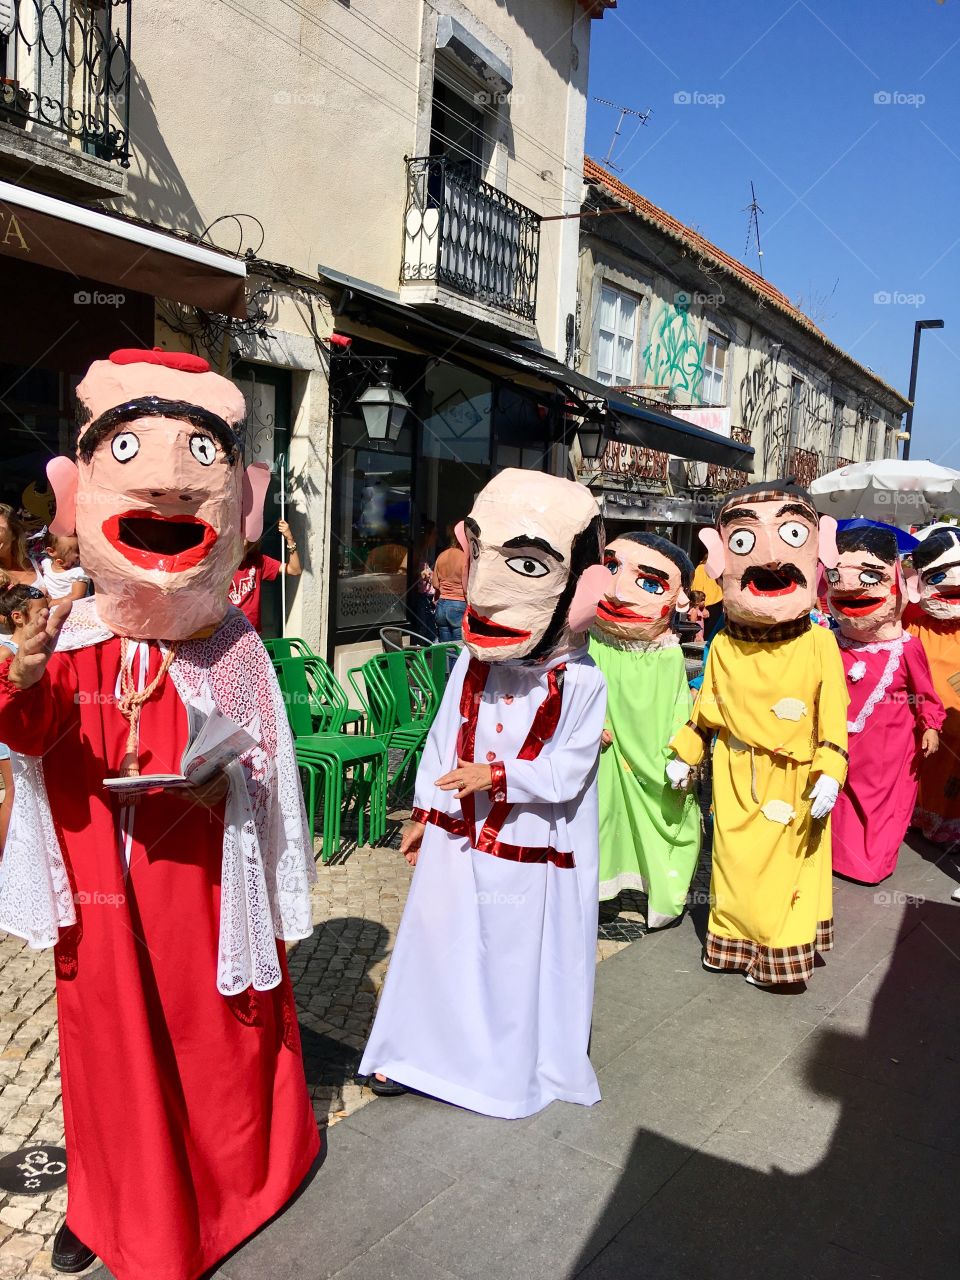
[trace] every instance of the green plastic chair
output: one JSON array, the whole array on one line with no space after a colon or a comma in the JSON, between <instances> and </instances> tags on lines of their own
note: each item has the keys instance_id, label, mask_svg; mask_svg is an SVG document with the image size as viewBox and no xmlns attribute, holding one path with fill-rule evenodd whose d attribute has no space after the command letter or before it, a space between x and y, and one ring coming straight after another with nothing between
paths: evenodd
<instances>
[{"instance_id":1,"label":"green plastic chair","mask_svg":"<svg viewBox=\"0 0 960 1280\"><path fill-rule=\"evenodd\" d=\"M264 638L264 644L272 661L301 657L308 660L316 673L316 679L312 687L320 689L315 710L318 722L315 727L317 731L329 731L323 723L324 717L321 707L324 700L343 706L344 713L335 731L365 733L366 721L364 712L350 706L347 696L328 664L308 646L303 639L295 637Z\"/></svg>"},{"instance_id":2,"label":"green plastic chair","mask_svg":"<svg viewBox=\"0 0 960 1280\"><path fill-rule=\"evenodd\" d=\"M386 746L376 738L339 733L342 708L332 707L327 732L315 732L313 707L316 685L312 690L307 658L292 658L273 660L293 735L297 760L307 777L307 801L311 830L315 829L318 780L323 784L323 830L321 856L324 863L329 862L340 848L342 810L345 803L357 802L358 843L365 843L365 833L373 845L380 842L386 834L388 764ZM344 795L344 779L347 772L351 775L348 789Z\"/></svg>"},{"instance_id":3,"label":"green plastic chair","mask_svg":"<svg viewBox=\"0 0 960 1280\"><path fill-rule=\"evenodd\" d=\"M363 666L348 671L348 678L367 711L368 720L374 734L389 750L400 753L400 760L389 779L389 789L397 799L402 799L412 790L422 750L439 704L437 691L418 650L408 650L373 655ZM363 690L357 681L362 676Z\"/></svg>"},{"instance_id":4,"label":"green plastic chair","mask_svg":"<svg viewBox=\"0 0 960 1280\"><path fill-rule=\"evenodd\" d=\"M422 665L424 676L432 685L437 704L442 699L453 663L463 647L457 642L441 642L418 650L416 655Z\"/></svg>"}]
</instances>

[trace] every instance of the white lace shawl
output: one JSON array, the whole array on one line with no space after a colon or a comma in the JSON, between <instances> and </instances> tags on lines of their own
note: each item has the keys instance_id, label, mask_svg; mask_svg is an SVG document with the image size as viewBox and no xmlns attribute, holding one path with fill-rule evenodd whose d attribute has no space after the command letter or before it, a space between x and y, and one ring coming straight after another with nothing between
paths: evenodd
<instances>
[{"instance_id":1,"label":"white lace shawl","mask_svg":"<svg viewBox=\"0 0 960 1280\"><path fill-rule=\"evenodd\" d=\"M282 980L275 939L297 941L312 933L310 885L317 878L293 745L280 691L270 661L256 633L239 610L233 609L212 638L182 643L169 673L183 703L210 696L226 716L244 725L259 717L262 742L230 766L223 848L217 987L226 996L251 987L268 991ZM40 758L16 756L14 809L0 873L0 926L38 949L56 945L59 929L76 923L75 908L64 861L52 820ZM103 640L102 632L85 625L88 636ZM62 648L79 648L75 634Z\"/></svg>"},{"instance_id":2,"label":"white lace shawl","mask_svg":"<svg viewBox=\"0 0 960 1280\"><path fill-rule=\"evenodd\" d=\"M901 661L905 644L911 641L912 637L909 632L903 632L900 636L888 641L864 643L841 636L839 639L841 647L853 652L870 653L887 652L888 656L883 670L876 685L864 703L855 720L848 722L848 730L850 734L862 732L866 724L876 707L884 698L892 682Z\"/></svg>"}]
</instances>

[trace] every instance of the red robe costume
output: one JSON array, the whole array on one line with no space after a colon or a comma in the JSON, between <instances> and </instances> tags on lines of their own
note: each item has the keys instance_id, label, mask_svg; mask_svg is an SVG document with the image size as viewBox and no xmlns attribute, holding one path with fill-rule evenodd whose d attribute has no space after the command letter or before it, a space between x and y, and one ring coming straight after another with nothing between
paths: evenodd
<instances>
[{"instance_id":1,"label":"red robe costume","mask_svg":"<svg viewBox=\"0 0 960 1280\"><path fill-rule=\"evenodd\" d=\"M20 753L42 757L46 790L76 905L77 925L62 931L55 951L63 1099L67 1148L70 1226L120 1280L194 1280L281 1209L307 1173L321 1145L304 1077L293 995L280 943L282 979L275 988L224 996L216 989L224 809L200 808L171 791L144 796L135 810L128 870L125 876L119 841L118 808L101 786L104 775L115 773L124 755L129 725L115 705L121 641L113 638L87 648L53 655L43 680L25 691L14 688L0 666L0 737ZM140 763L143 772L178 771L188 729L185 709L169 674L141 710ZM147 681L159 670L160 648L151 641Z\"/></svg>"}]
</instances>

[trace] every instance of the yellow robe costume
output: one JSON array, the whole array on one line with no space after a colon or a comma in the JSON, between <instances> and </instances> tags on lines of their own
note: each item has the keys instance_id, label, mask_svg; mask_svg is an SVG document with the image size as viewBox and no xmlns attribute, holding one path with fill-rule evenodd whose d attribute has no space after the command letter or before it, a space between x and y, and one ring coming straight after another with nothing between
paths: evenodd
<instances>
[{"instance_id":1,"label":"yellow robe costume","mask_svg":"<svg viewBox=\"0 0 960 1280\"><path fill-rule=\"evenodd\" d=\"M840 652L832 633L803 619L759 630L729 624L712 641L700 694L690 719L670 743L679 758L692 766L700 763L714 733L718 735L713 757L714 840L710 914L704 959L712 967L744 971L763 983L805 981L813 972L815 952L829 950L833 940L831 857L829 819L817 822L810 817L809 786L821 772L844 784L847 758L847 689Z\"/></svg>"}]
</instances>

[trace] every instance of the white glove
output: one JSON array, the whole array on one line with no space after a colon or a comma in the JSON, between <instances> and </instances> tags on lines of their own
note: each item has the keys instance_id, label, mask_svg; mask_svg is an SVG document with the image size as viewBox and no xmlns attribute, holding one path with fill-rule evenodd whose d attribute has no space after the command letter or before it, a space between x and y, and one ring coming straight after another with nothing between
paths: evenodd
<instances>
[{"instance_id":1,"label":"white glove","mask_svg":"<svg viewBox=\"0 0 960 1280\"><path fill-rule=\"evenodd\" d=\"M692 767L676 757L668 762L665 767L666 776L673 789L679 789L687 783Z\"/></svg>"},{"instance_id":2,"label":"white glove","mask_svg":"<svg viewBox=\"0 0 960 1280\"><path fill-rule=\"evenodd\" d=\"M837 800L840 790L840 783L826 774L821 774L814 785L810 794L811 810L811 817L817 820L823 819L830 814Z\"/></svg>"}]
</instances>

